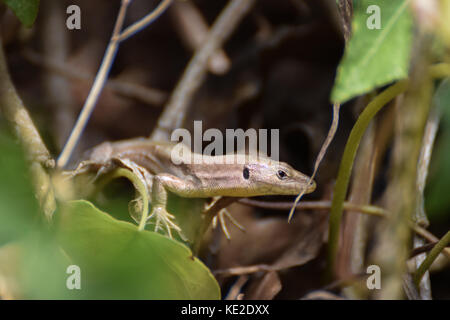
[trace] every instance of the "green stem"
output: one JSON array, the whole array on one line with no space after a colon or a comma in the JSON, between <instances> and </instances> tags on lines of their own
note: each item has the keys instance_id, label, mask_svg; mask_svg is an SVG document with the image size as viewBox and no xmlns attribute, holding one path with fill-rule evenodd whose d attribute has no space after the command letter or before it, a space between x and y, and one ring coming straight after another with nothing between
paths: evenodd
<instances>
[{"instance_id":1,"label":"green stem","mask_svg":"<svg viewBox=\"0 0 450 320\"><path fill-rule=\"evenodd\" d=\"M438 63L429 67L429 72L431 77L435 79L450 77L450 64L448 63Z\"/></svg>"},{"instance_id":2,"label":"green stem","mask_svg":"<svg viewBox=\"0 0 450 320\"><path fill-rule=\"evenodd\" d=\"M422 278L426 271L430 268L432 264L438 256L447 246L450 242L450 232L449 230L433 248L423 262L422 262L414 275L414 281L417 286L419 285Z\"/></svg>"},{"instance_id":3,"label":"green stem","mask_svg":"<svg viewBox=\"0 0 450 320\"><path fill-rule=\"evenodd\" d=\"M56 201L51 179L46 169L54 167L55 163L43 141L28 112L19 96L10 76L4 51L2 40L0 36L0 113L10 124L21 143L30 162L30 169L37 198L46 217L50 221L56 208Z\"/></svg>"},{"instance_id":4,"label":"green stem","mask_svg":"<svg viewBox=\"0 0 450 320\"><path fill-rule=\"evenodd\" d=\"M148 217L149 209L149 197L147 189L143 182L131 171L123 168L118 168L107 174L97 183L97 191L101 190L107 183L114 179L124 177L131 181L135 188L141 196L143 204L142 209L140 222L138 228L139 232L145 229L146 222Z\"/></svg>"},{"instance_id":5,"label":"green stem","mask_svg":"<svg viewBox=\"0 0 450 320\"><path fill-rule=\"evenodd\" d=\"M351 132L344 150L340 166L336 183L334 188L334 192L330 214L329 223L328 254L328 274L331 276L333 272L335 258L337 253L341 221L344 203L346 196L350 178L355 156L361 140L372 118L389 102L408 88L408 80L402 80L391 86L375 97L367 106L361 114L355 124Z\"/></svg>"}]
</instances>

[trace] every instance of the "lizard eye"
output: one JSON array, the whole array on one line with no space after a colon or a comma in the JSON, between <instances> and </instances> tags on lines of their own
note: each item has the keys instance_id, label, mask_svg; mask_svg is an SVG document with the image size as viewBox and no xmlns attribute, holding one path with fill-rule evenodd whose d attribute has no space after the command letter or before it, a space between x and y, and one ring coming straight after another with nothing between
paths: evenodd
<instances>
[{"instance_id":1,"label":"lizard eye","mask_svg":"<svg viewBox=\"0 0 450 320\"><path fill-rule=\"evenodd\" d=\"M244 167L243 171L243 175L244 179L247 179L245 180L249 179L249 174L250 176L249 171L250 170L246 167Z\"/></svg>"},{"instance_id":2,"label":"lizard eye","mask_svg":"<svg viewBox=\"0 0 450 320\"><path fill-rule=\"evenodd\" d=\"M282 170L278 170L277 173L278 178L280 178L282 180L286 179L288 175L287 174L286 172Z\"/></svg>"}]
</instances>

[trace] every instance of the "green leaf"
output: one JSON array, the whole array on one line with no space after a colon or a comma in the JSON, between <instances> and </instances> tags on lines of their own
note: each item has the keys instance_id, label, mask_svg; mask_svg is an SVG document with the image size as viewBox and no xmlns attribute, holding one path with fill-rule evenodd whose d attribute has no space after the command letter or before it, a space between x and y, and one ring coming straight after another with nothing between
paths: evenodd
<instances>
[{"instance_id":1,"label":"green leaf","mask_svg":"<svg viewBox=\"0 0 450 320\"><path fill-rule=\"evenodd\" d=\"M73 263L61 249L53 236L48 229L42 228L31 233L22 241L13 244L17 248L18 260L7 259L6 261L0 261L0 264L10 264L17 269L17 273L16 277L20 286L20 299L84 299L86 293L82 290L68 290L66 283L67 279L70 275L66 273L67 267Z\"/></svg>"},{"instance_id":2,"label":"green leaf","mask_svg":"<svg viewBox=\"0 0 450 320\"><path fill-rule=\"evenodd\" d=\"M0 130L0 245L10 241L16 240L26 234L30 229L33 224L33 218L37 217L38 207L30 181L27 165L21 147L9 133L4 130Z\"/></svg>"},{"instance_id":3,"label":"green leaf","mask_svg":"<svg viewBox=\"0 0 450 320\"><path fill-rule=\"evenodd\" d=\"M42 299L51 298L69 298L74 295L65 287L67 260L62 254L60 249L51 236L48 226L43 224L41 215L31 182L28 165L22 148L12 134L4 129L6 125L5 121L0 121L0 265L0 278L8 279L10 278L17 282L17 289L20 295L16 298Z\"/></svg>"},{"instance_id":4,"label":"green leaf","mask_svg":"<svg viewBox=\"0 0 450 320\"><path fill-rule=\"evenodd\" d=\"M39 7L39 0L3 0L8 7L13 11L18 18L25 26L30 27L32 26L37 16Z\"/></svg>"},{"instance_id":5,"label":"green leaf","mask_svg":"<svg viewBox=\"0 0 450 320\"><path fill-rule=\"evenodd\" d=\"M334 87L331 96L331 100L336 103L342 103L354 97L365 93L396 80L406 78L408 74L412 37L412 19L407 0L361 0L355 1L354 14L352 25L352 36L347 46L342 60L338 68ZM367 13L367 8L373 4L380 8L380 29L368 29L368 20L376 12Z\"/></svg>"},{"instance_id":6,"label":"green leaf","mask_svg":"<svg viewBox=\"0 0 450 320\"><path fill-rule=\"evenodd\" d=\"M436 91L434 98L434 104L442 114L440 126L440 133L433 149L433 153L432 157L429 182L427 185L425 196L425 205L430 219L436 222L441 219L444 219L448 213L450 208L450 197L448 197L448 191L450 188L450 148L447 147L450 145L450 79L445 79L439 86Z\"/></svg>"},{"instance_id":7,"label":"green leaf","mask_svg":"<svg viewBox=\"0 0 450 320\"><path fill-rule=\"evenodd\" d=\"M136 226L126 222L117 220L96 208L89 202L80 200L71 202L60 211L58 229L58 237L63 248L73 262L81 268L82 280L82 290L86 294L86 298L101 299L220 299L220 289L215 279L206 266L199 260L193 257L191 252L185 245L154 232L144 231L138 231Z\"/></svg>"}]
</instances>

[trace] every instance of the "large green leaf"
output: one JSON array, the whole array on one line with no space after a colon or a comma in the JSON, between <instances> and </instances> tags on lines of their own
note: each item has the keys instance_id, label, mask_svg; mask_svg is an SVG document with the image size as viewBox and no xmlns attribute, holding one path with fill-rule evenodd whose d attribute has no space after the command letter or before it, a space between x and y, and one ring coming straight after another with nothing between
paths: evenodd
<instances>
[{"instance_id":1,"label":"large green leaf","mask_svg":"<svg viewBox=\"0 0 450 320\"><path fill-rule=\"evenodd\" d=\"M7 6L11 9L23 24L28 27L32 26L37 16L39 7L39 0L3 0Z\"/></svg>"},{"instance_id":2,"label":"large green leaf","mask_svg":"<svg viewBox=\"0 0 450 320\"><path fill-rule=\"evenodd\" d=\"M220 293L219 286L207 267L200 261L192 256L191 251L183 244L154 232L144 231L138 231L135 225L115 219L94 207L91 203L84 201L72 201L61 212L58 227L58 237L63 248L73 262L81 268L82 280L82 289L86 298L105 299L220 299Z\"/></svg>"},{"instance_id":3,"label":"large green leaf","mask_svg":"<svg viewBox=\"0 0 450 320\"><path fill-rule=\"evenodd\" d=\"M67 261L61 253L59 248L48 233L49 229L42 224L42 218L31 182L28 166L21 147L11 133L5 130L6 124L0 121L0 162L0 278L17 279L17 288L19 295L15 298L69 298L69 293L65 285Z\"/></svg>"},{"instance_id":4,"label":"large green leaf","mask_svg":"<svg viewBox=\"0 0 450 320\"><path fill-rule=\"evenodd\" d=\"M0 130L0 245L10 241L16 240L26 234L29 230L37 216L38 208L36 200L30 181L27 165L21 147L9 133L4 130Z\"/></svg>"},{"instance_id":5,"label":"large green leaf","mask_svg":"<svg viewBox=\"0 0 450 320\"><path fill-rule=\"evenodd\" d=\"M20 294L19 299L82 299L87 296L87 292L80 290L69 290L66 286L67 278L71 275L66 273L67 267L73 263L69 259L63 252L48 229L36 230L19 242L14 243L18 256L17 260L8 259L0 263L11 264L17 266L16 277L20 286Z\"/></svg>"},{"instance_id":6,"label":"large green leaf","mask_svg":"<svg viewBox=\"0 0 450 320\"><path fill-rule=\"evenodd\" d=\"M354 15L352 25L352 36L345 51L344 56L337 70L337 75L331 97L331 101L342 103L354 97L370 91L375 88L389 83L393 81L407 77L412 39L412 21L408 0L355 0ZM381 29L368 29L367 22L371 15L366 11L372 4L380 7Z\"/></svg>"}]
</instances>

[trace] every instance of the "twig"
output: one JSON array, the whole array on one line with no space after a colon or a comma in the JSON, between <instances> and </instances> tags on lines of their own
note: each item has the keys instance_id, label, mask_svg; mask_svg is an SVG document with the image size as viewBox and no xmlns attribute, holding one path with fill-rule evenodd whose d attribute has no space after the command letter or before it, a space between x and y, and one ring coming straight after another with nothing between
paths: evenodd
<instances>
[{"instance_id":1,"label":"twig","mask_svg":"<svg viewBox=\"0 0 450 320\"><path fill-rule=\"evenodd\" d=\"M54 130L53 136L56 141L58 149L62 148L68 135L75 122L75 116L72 111L73 109L73 101L70 90L70 84L66 78L54 73L45 73L43 76L45 93L49 103L48 107L52 112L50 113L53 119L51 124ZM43 49L44 59L58 64L63 64L67 57L68 51L68 34L65 29L60 27L65 23L63 7L63 3L59 1L46 1L42 3L43 25L42 36L41 41L43 45Z\"/></svg>"},{"instance_id":2,"label":"twig","mask_svg":"<svg viewBox=\"0 0 450 320\"><path fill-rule=\"evenodd\" d=\"M238 300L238 298L241 293L241 291L243 287L247 282L249 278L247 275L243 275L238 278L238 279L233 285L230 289L226 297L225 296L225 300Z\"/></svg>"},{"instance_id":3,"label":"twig","mask_svg":"<svg viewBox=\"0 0 450 320\"><path fill-rule=\"evenodd\" d=\"M421 34L414 43L415 48L408 89L405 94L397 99L395 107L395 131L390 158L390 178L384 194L384 199L387 209L392 213L390 218L381 223L378 233L379 240L374 249L373 259L383 272L383 278L384 284L380 290L374 293L376 299L399 299L404 297L404 275L406 271L406 262L410 252L412 236L408 223L414 219L417 203L416 197L417 193L417 181L418 165L426 123L428 118L432 100L433 82L428 72L430 57L429 47L430 41Z\"/></svg>"},{"instance_id":4,"label":"twig","mask_svg":"<svg viewBox=\"0 0 450 320\"><path fill-rule=\"evenodd\" d=\"M16 134L25 147L29 160L41 163L46 167L54 167L54 161L51 156L42 139L22 101L18 95L9 75L5 55L3 49L2 41L0 38L0 97L1 107L5 117L12 125Z\"/></svg>"},{"instance_id":5,"label":"twig","mask_svg":"<svg viewBox=\"0 0 450 320\"><path fill-rule=\"evenodd\" d=\"M213 274L217 276L218 275L224 276L226 277L230 276L243 275L250 274L263 271L265 272L272 271L276 271L280 270L269 265L264 264L260 264L258 265L245 266L239 267L235 267L223 269L218 269L213 271Z\"/></svg>"},{"instance_id":6,"label":"twig","mask_svg":"<svg viewBox=\"0 0 450 320\"><path fill-rule=\"evenodd\" d=\"M239 199L239 203L250 206L261 208L271 209L278 210L284 210L292 208L292 202L273 202L250 199L246 198ZM366 214L380 217L384 217L388 214L386 210L382 208L370 205L360 205L348 202L344 202L344 210L350 210ZM304 201L297 204L296 207L298 209L307 210L311 210L330 209L332 202L330 201Z\"/></svg>"},{"instance_id":7,"label":"twig","mask_svg":"<svg viewBox=\"0 0 450 320\"><path fill-rule=\"evenodd\" d=\"M296 206L301 199L305 192L306 192L307 188L313 180L317 172L319 166L325 154L335 135L338 126L339 120L339 116L340 104L336 102L333 106L333 119L328 134L324 143L323 144L315 162L313 173L304 188L295 200L293 205L289 213L288 222L291 220L293 215L295 211Z\"/></svg>"},{"instance_id":8,"label":"twig","mask_svg":"<svg viewBox=\"0 0 450 320\"><path fill-rule=\"evenodd\" d=\"M168 94L161 90L153 88L149 88L145 86L118 79L108 79L105 84L105 87L117 93L127 97L136 99L149 105L159 107L167 100ZM95 76L62 62L47 59L38 53L30 50L27 50L23 52L24 57L33 64L49 69L51 71L66 77L88 82L92 82L95 80Z\"/></svg>"},{"instance_id":9,"label":"twig","mask_svg":"<svg viewBox=\"0 0 450 320\"><path fill-rule=\"evenodd\" d=\"M443 249L450 243L450 231L448 231L442 238L434 247L426 258L422 263L414 275L414 281L416 285L420 285L419 284L425 272L427 271L438 256Z\"/></svg>"},{"instance_id":10,"label":"twig","mask_svg":"<svg viewBox=\"0 0 450 320\"><path fill-rule=\"evenodd\" d=\"M43 210L49 220L56 207L56 203L48 174L44 168L50 168L54 167L55 163L45 145L28 112L25 108L11 80L8 70L5 55L3 49L2 39L0 37L0 107L5 117L14 129L16 135L19 139L24 147L28 159L31 163L30 169L38 199Z\"/></svg>"},{"instance_id":11,"label":"twig","mask_svg":"<svg viewBox=\"0 0 450 320\"><path fill-rule=\"evenodd\" d=\"M121 6L119 12L113 32L113 34L106 51L101 65L91 89L81 112L67 142L66 143L57 161L57 166L61 168L65 167L87 123L90 116L94 109L111 67L118 48L119 42L117 38L122 28L128 6L132 0L122 0Z\"/></svg>"},{"instance_id":12,"label":"twig","mask_svg":"<svg viewBox=\"0 0 450 320\"><path fill-rule=\"evenodd\" d=\"M403 296L402 283L401 279L405 271L405 262L408 258L411 234L407 224L415 213L417 204L416 200L417 184L418 162L420 155L425 128L429 115L434 87L434 77L441 76L450 70L441 64L429 67L429 63L432 55L430 51L430 39L422 35L415 42L413 67L411 71L411 80L407 95L404 96L404 101L398 104L396 110L396 132L392 152L391 179L385 193L386 205L393 216L383 224L383 228L379 234L380 239L374 252L377 263L384 271L384 284L380 291L375 294L381 299L397 299Z\"/></svg>"},{"instance_id":13,"label":"twig","mask_svg":"<svg viewBox=\"0 0 450 320\"><path fill-rule=\"evenodd\" d=\"M440 117L440 112L435 105L431 110L426 125L419 157L417 170L416 191L416 201L417 201L413 217L417 225L426 226L430 225L424 208L424 193L431 157L434 142L439 125ZM427 271L421 280L418 291L423 300L431 300L431 287L429 273ZM426 258L426 253L418 255L414 258L416 267L419 268L420 266ZM424 240L415 235L413 243L414 248L420 247L424 244Z\"/></svg>"},{"instance_id":14,"label":"twig","mask_svg":"<svg viewBox=\"0 0 450 320\"><path fill-rule=\"evenodd\" d=\"M350 39L350 37L352 32L351 27L352 29L351 21L352 23L353 9L353 3L352 1L344 0L339 0L337 4L338 4L338 8L340 13L341 19L341 24L343 31L344 39L347 44Z\"/></svg>"},{"instance_id":15,"label":"twig","mask_svg":"<svg viewBox=\"0 0 450 320\"><path fill-rule=\"evenodd\" d=\"M428 271L427 271L422 278L417 288L417 292L422 300L431 300L432 298L431 288L430 275ZM413 258L416 270L420 266L427 257L427 251L425 251L420 254L414 256ZM420 248L424 246L425 240L421 238L417 235L414 235L413 240L413 248Z\"/></svg>"},{"instance_id":16,"label":"twig","mask_svg":"<svg viewBox=\"0 0 450 320\"><path fill-rule=\"evenodd\" d=\"M408 300L422 300L421 296L417 289L417 288L414 283L413 278L410 273L406 273L402 275L402 284L403 290L407 296Z\"/></svg>"},{"instance_id":17,"label":"twig","mask_svg":"<svg viewBox=\"0 0 450 320\"><path fill-rule=\"evenodd\" d=\"M428 226L429 222L424 209L424 193L431 157L434 142L437 132L439 125L440 117L440 113L435 106L431 111L425 128L425 132L423 138L422 146L418 163L417 184L417 193L416 198L418 202L415 213L414 218L417 223L422 226Z\"/></svg>"},{"instance_id":18,"label":"twig","mask_svg":"<svg viewBox=\"0 0 450 320\"><path fill-rule=\"evenodd\" d=\"M359 212L346 211L348 212L343 221L343 229L341 235L342 242L339 251L336 269L337 274L341 277L351 274L364 272L364 267L366 259L367 246L367 242L369 235L367 228L367 222L370 217ZM355 204L366 205L370 204L373 188L375 173L376 157L377 159L375 140L376 125L372 122L369 126L364 136L355 161L355 168L348 197L348 201ZM348 288L347 294L362 299L367 292L362 292L354 286Z\"/></svg>"},{"instance_id":19,"label":"twig","mask_svg":"<svg viewBox=\"0 0 450 320\"><path fill-rule=\"evenodd\" d=\"M351 213L360 213L383 218L387 218L391 215L386 209L371 205L360 205L348 202L344 202L344 209L349 211ZM292 207L292 202L276 202L256 200L247 198L242 198L237 201L241 204L258 208L277 210L285 210ZM298 209L309 210L331 209L332 201L304 201L296 205ZM412 221L410 221L410 227L415 233L429 242L429 244L423 246L425 247L436 243L440 240L427 230L417 225ZM450 248L444 248L443 253L445 255L450 259Z\"/></svg>"},{"instance_id":20,"label":"twig","mask_svg":"<svg viewBox=\"0 0 450 320\"><path fill-rule=\"evenodd\" d=\"M142 30L153 22L161 16L164 12L171 4L174 0L163 0L153 11L137 22L130 26L125 29L121 34L117 34L115 38L113 36L113 39L121 42L125 40Z\"/></svg>"},{"instance_id":21,"label":"twig","mask_svg":"<svg viewBox=\"0 0 450 320\"><path fill-rule=\"evenodd\" d=\"M436 243L440 240L438 238L427 230L419 226L412 222L411 223L410 225L414 232L422 237L431 243ZM450 261L450 248L444 248L443 253Z\"/></svg>"},{"instance_id":22,"label":"twig","mask_svg":"<svg viewBox=\"0 0 450 320\"><path fill-rule=\"evenodd\" d=\"M401 93L405 91L408 85L408 81L404 80L396 83L381 93L372 100L360 115L351 132L344 150L334 191L330 216L328 248L328 264L329 276L333 273L334 262L337 252L343 206L347 191L354 160L360 141L365 131L371 120L378 112L383 107L394 98Z\"/></svg>"},{"instance_id":23,"label":"twig","mask_svg":"<svg viewBox=\"0 0 450 320\"><path fill-rule=\"evenodd\" d=\"M435 246L437 242L430 242L432 243L428 243L421 246L416 247L412 250L410 254L410 258L412 258L420 254L428 252Z\"/></svg>"},{"instance_id":24,"label":"twig","mask_svg":"<svg viewBox=\"0 0 450 320\"><path fill-rule=\"evenodd\" d=\"M231 34L239 22L251 8L256 0L231 0L223 10L212 26L202 46L196 52L186 68L184 73L173 92L171 97L158 121L157 125L151 136L151 140L164 141L169 140L170 132L175 128L181 127L183 121L187 110L194 94L203 82L204 78L206 74L208 61L212 54L217 51Z\"/></svg>"},{"instance_id":25,"label":"twig","mask_svg":"<svg viewBox=\"0 0 450 320\"><path fill-rule=\"evenodd\" d=\"M200 48L209 31L209 27L201 13L192 2L188 1L181 2L179 1L174 3L170 10L177 30L188 49L194 51ZM211 73L221 75L225 73L229 70L231 64L230 60L223 49L219 49L213 53L208 62L208 68Z\"/></svg>"}]
</instances>

